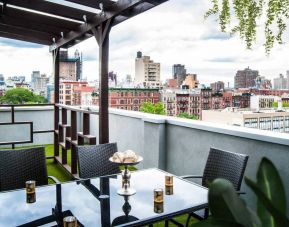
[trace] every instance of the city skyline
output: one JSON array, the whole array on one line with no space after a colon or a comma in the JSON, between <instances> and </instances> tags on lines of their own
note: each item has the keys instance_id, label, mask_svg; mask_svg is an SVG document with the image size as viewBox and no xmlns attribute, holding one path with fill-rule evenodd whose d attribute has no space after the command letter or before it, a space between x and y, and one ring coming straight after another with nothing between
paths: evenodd
<instances>
[{"instance_id":1,"label":"city skyline","mask_svg":"<svg viewBox=\"0 0 289 227\"><path fill-rule=\"evenodd\" d=\"M212 19L204 20L203 15L210 6L210 2L206 0L199 1L193 0L173 0L130 20L117 27L112 29L112 34L110 56L110 70L114 70L123 79L128 73L134 77L134 61L136 56L136 52L140 50L146 55L150 55L153 60L161 63L161 81L172 78L171 68L173 64L185 64L188 71L198 74L199 79L201 83L206 84L220 80L233 86L233 81L237 70L246 68L248 66L253 69L259 70L260 74L271 80L279 76L280 72L284 74L288 68L286 60L289 56L285 49L288 44L281 46L276 46L272 51L271 55L267 59L263 45L263 34L262 29L259 34L259 38L252 51L245 50L245 44L241 42L238 37L231 37L218 31L218 24ZM0 38L0 60L2 63L0 67L0 73L6 77L17 75L25 75L28 80L32 71L38 70L49 75L51 74L52 66L52 59L47 47L33 44L9 40ZM83 76L91 80L97 79L98 75L98 62L97 45L93 38L68 50L72 53L77 49L83 52L84 59L83 70ZM202 51L206 48L208 51Z\"/></svg>"}]
</instances>

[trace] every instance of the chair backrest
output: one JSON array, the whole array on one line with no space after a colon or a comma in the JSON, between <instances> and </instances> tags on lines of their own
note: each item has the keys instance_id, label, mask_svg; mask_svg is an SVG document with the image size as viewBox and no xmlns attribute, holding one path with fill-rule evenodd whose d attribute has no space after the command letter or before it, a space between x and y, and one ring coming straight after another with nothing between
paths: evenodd
<instances>
[{"instance_id":1,"label":"chair backrest","mask_svg":"<svg viewBox=\"0 0 289 227\"><path fill-rule=\"evenodd\" d=\"M235 153L230 152L214 148L210 148L209 154L203 175L202 186L208 187L213 180L217 178L223 178L229 180L233 185L236 190L240 190L241 185L248 159L248 156L246 155Z\"/></svg>"},{"instance_id":2,"label":"chair backrest","mask_svg":"<svg viewBox=\"0 0 289 227\"><path fill-rule=\"evenodd\" d=\"M119 173L120 171L119 167L115 164L109 161L109 159L116 151L117 153L117 144L115 143L109 143L107 144L80 146L77 149L78 161L79 177L82 178L89 178L102 176L114 174Z\"/></svg>"},{"instance_id":3,"label":"chair backrest","mask_svg":"<svg viewBox=\"0 0 289 227\"><path fill-rule=\"evenodd\" d=\"M8 150L0 150L0 191L12 190L21 188L25 188L25 182L29 180L36 180L36 186L49 184L48 183L45 153L44 147L37 147L33 148L24 149Z\"/></svg>"}]
</instances>

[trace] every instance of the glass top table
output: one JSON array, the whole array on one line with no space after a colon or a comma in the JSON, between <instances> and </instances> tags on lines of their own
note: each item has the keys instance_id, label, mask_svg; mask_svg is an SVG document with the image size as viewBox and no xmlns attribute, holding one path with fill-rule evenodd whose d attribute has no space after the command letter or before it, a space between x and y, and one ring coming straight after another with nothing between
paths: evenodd
<instances>
[{"instance_id":1,"label":"glass top table","mask_svg":"<svg viewBox=\"0 0 289 227\"><path fill-rule=\"evenodd\" d=\"M207 198L208 190L201 186L174 176L174 181L173 190L166 196L165 185L165 177L168 173L158 169L146 169L132 172L131 177L131 186L136 190L136 194L131 196L121 196L117 194L117 190L121 188L121 175L116 175L86 180L77 181L54 185L45 186L36 188L36 202L30 204L26 203L26 190L18 190L0 193L0 226L56 226L62 223L63 217L72 215L76 217L79 222L79 226L141 226L145 224L149 224L159 220L170 218L176 215L183 214L201 209L207 207ZM153 190L161 187L164 191L164 202L162 206L159 204L154 204Z\"/></svg>"}]
</instances>

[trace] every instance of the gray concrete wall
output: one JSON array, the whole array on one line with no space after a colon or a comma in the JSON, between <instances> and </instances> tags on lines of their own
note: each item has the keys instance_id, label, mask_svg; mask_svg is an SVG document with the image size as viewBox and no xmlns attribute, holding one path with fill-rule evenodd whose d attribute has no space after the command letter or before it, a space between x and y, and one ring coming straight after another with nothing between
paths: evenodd
<instances>
[{"instance_id":1,"label":"gray concrete wall","mask_svg":"<svg viewBox=\"0 0 289 227\"><path fill-rule=\"evenodd\" d=\"M119 150L133 149L145 158L140 168L157 167L168 171L177 175L196 174L202 174L206 162L210 147L214 147L230 151L249 155L249 159L245 175L255 180L256 171L262 157L266 156L274 162L279 171L284 182L288 199L287 202L289 208L289 192L288 188L289 182L289 135L285 134L231 126L220 125L211 123L146 114L129 111L110 109L110 141L118 143ZM255 198L244 182L241 189L248 193L244 197L250 206L254 207L256 203ZM98 117L91 121L91 127L98 131Z\"/></svg>"}]
</instances>

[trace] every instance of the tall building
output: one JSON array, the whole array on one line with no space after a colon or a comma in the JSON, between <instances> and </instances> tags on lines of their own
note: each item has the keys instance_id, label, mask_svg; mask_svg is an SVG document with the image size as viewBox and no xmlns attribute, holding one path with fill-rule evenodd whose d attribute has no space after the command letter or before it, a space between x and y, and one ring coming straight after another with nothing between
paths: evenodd
<instances>
[{"instance_id":1,"label":"tall building","mask_svg":"<svg viewBox=\"0 0 289 227\"><path fill-rule=\"evenodd\" d=\"M235 89L242 88L252 88L256 86L256 82L255 84L256 79L259 75L259 73L257 70L253 70L248 67L249 68L247 68L243 70L238 70L234 79L235 79Z\"/></svg>"},{"instance_id":2,"label":"tall building","mask_svg":"<svg viewBox=\"0 0 289 227\"><path fill-rule=\"evenodd\" d=\"M108 77L109 83L109 87L116 87L117 85L117 74L112 71L110 73L109 71Z\"/></svg>"},{"instance_id":3,"label":"tall building","mask_svg":"<svg viewBox=\"0 0 289 227\"><path fill-rule=\"evenodd\" d=\"M33 84L35 83L36 79L36 78L40 77L40 71L33 71L31 77L31 85L32 89L34 89Z\"/></svg>"},{"instance_id":4,"label":"tall building","mask_svg":"<svg viewBox=\"0 0 289 227\"><path fill-rule=\"evenodd\" d=\"M59 62L60 60L59 69L59 73L60 79L64 80L75 81L80 81L78 80L82 79L82 55L76 50L73 57L69 57L67 49L63 51L60 51L59 56Z\"/></svg>"},{"instance_id":5,"label":"tall building","mask_svg":"<svg viewBox=\"0 0 289 227\"><path fill-rule=\"evenodd\" d=\"M280 74L279 77L274 79L274 89L288 89L288 79L289 78L285 78L283 74ZM288 72L286 73L288 74ZM288 75L286 76L288 77Z\"/></svg>"},{"instance_id":6,"label":"tall building","mask_svg":"<svg viewBox=\"0 0 289 227\"><path fill-rule=\"evenodd\" d=\"M181 86L183 82L186 78L187 70L186 72L185 65L178 64L174 64L172 68L173 79L176 79L177 81L178 86Z\"/></svg>"},{"instance_id":7,"label":"tall building","mask_svg":"<svg viewBox=\"0 0 289 227\"><path fill-rule=\"evenodd\" d=\"M210 88L211 88L213 93L219 93L220 91L224 91L224 86L225 88L224 82L220 81L218 81L210 84Z\"/></svg>"},{"instance_id":8,"label":"tall building","mask_svg":"<svg viewBox=\"0 0 289 227\"><path fill-rule=\"evenodd\" d=\"M54 84L50 83L48 85L47 83L47 88L46 97L49 103L54 103Z\"/></svg>"},{"instance_id":9,"label":"tall building","mask_svg":"<svg viewBox=\"0 0 289 227\"><path fill-rule=\"evenodd\" d=\"M156 63L152 60L151 60L149 56L143 56L141 51L137 52L137 57L135 60L135 85L143 87L156 88L160 87L160 63Z\"/></svg>"},{"instance_id":10,"label":"tall building","mask_svg":"<svg viewBox=\"0 0 289 227\"><path fill-rule=\"evenodd\" d=\"M47 85L49 82L49 78L44 74L40 74L42 75L38 74L40 75L36 77L36 75L33 79L33 83L32 81L31 85L34 93L40 95L47 97Z\"/></svg>"}]
</instances>

